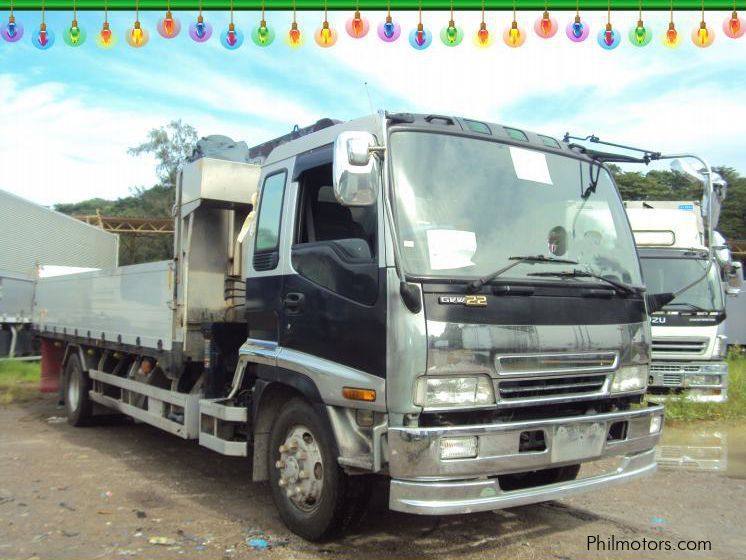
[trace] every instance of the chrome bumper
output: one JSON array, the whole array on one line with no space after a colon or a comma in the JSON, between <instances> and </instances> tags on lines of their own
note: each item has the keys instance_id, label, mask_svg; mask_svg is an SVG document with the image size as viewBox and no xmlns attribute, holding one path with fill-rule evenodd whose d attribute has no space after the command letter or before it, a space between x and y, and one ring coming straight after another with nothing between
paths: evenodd
<instances>
[{"instance_id":1,"label":"chrome bumper","mask_svg":"<svg viewBox=\"0 0 746 560\"><path fill-rule=\"evenodd\" d=\"M696 402L710 402L721 403L727 401L728 374L729 368L727 362L680 362L655 361L651 364L649 389L665 389L683 391L687 391L687 399ZM650 393L648 399L664 401L668 396L657 393ZM718 380L713 383L713 376L717 376Z\"/></svg>"},{"instance_id":2,"label":"chrome bumper","mask_svg":"<svg viewBox=\"0 0 746 560\"><path fill-rule=\"evenodd\" d=\"M619 482L653 472L655 468L654 448L660 438L661 431L650 434L651 417L663 415L663 406L653 406L645 409L615 413L489 425L427 428L388 428L389 468L391 476L390 508L397 511L435 515L465 513L503 508L549 500ZM501 491L496 475L538 470L585 462L607 457L624 457L621 466L614 472L590 478L520 490ZM476 436L478 440L478 452L476 458L440 460L440 440L445 437L463 437ZM594 424L593 431L607 434L606 440L589 447L580 446L574 451L555 445L562 432ZM546 448L541 451L519 451L520 434L527 431L543 431ZM626 421L626 432L623 438L610 440L608 435L612 425Z\"/></svg>"},{"instance_id":3,"label":"chrome bumper","mask_svg":"<svg viewBox=\"0 0 746 560\"><path fill-rule=\"evenodd\" d=\"M496 479L469 481L423 483L393 480L391 486L389 507L393 510L410 513L429 515L443 515L468 513L513 507L557 499L619 483L652 473L656 470L655 449L636 454L625 456L622 465L613 473L583 479L514 491L502 492Z\"/></svg>"}]
</instances>

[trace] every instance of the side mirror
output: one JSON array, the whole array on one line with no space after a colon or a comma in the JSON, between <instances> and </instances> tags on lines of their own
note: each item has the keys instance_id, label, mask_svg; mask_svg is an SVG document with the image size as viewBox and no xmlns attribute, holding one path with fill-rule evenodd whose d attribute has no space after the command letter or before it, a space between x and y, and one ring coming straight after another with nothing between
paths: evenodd
<instances>
[{"instance_id":1,"label":"side mirror","mask_svg":"<svg viewBox=\"0 0 746 560\"><path fill-rule=\"evenodd\" d=\"M335 197L339 203L345 206L369 206L375 203L378 194L380 183L380 166L378 158L371 153L371 149L377 146L376 138L371 133L359 131L346 131L339 134L334 144L333 187Z\"/></svg>"},{"instance_id":2,"label":"side mirror","mask_svg":"<svg viewBox=\"0 0 746 560\"><path fill-rule=\"evenodd\" d=\"M688 176L692 180L702 182L706 181L706 177L698 170L687 160L680 159L676 159L671 162L671 168L676 171Z\"/></svg>"},{"instance_id":3,"label":"side mirror","mask_svg":"<svg viewBox=\"0 0 746 560\"><path fill-rule=\"evenodd\" d=\"M727 279L726 292L729 295L735 296L739 294L743 287L744 280L743 275L743 267L741 262L736 261L732 263L731 267L732 267Z\"/></svg>"}]
</instances>

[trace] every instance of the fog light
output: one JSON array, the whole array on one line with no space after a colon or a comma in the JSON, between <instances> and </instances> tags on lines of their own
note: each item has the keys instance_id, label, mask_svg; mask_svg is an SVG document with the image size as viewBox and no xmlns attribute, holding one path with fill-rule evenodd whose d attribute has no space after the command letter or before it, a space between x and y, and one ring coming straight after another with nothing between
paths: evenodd
<instances>
[{"instance_id":1,"label":"fog light","mask_svg":"<svg viewBox=\"0 0 746 560\"><path fill-rule=\"evenodd\" d=\"M440 441L440 459L451 459L474 458L477 456L477 445L478 439L475 435L470 437L460 437L442 438Z\"/></svg>"},{"instance_id":2,"label":"fog light","mask_svg":"<svg viewBox=\"0 0 746 560\"><path fill-rule=\"evenodd\" d=\"M659 415L651 416L650 422L649 433L654 434L660 432L662 425L663 417Z\"/></svg>"}]
</instances>

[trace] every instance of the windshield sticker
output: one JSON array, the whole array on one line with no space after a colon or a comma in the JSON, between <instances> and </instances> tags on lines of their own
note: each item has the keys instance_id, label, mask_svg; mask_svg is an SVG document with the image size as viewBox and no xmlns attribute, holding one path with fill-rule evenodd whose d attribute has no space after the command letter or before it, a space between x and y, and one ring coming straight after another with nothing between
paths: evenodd
<instances>
[{"instance_id":1,"label":"windshield sticker","mask_svg":"<svg viewBox=\"0 0 746 560\"><path fill-rule=\"evenodd\" d=\"M407 248L414 248L415 244L413 240L403 240L403 246Z\"/></svg>"},{"instance_id":2,"label":"windshield sticker","mask_svg":"<svg viewBox=\"0 0 746 560\"><path fill-rule=\"evenodd\" d=\"M429 229L427 233L427 237L430 265L431 270L447 270L474 266L472 259L476 251L477 246L475 233L470 231L439 229Z\"/></svg>"},{"instance_id":3,"label":"windshield sticker","mask_svg":"<svg viewBox=\"0 0 746 560\"><path fill-rule=\"evenodd\" d=\"M532 150L510 146L510 152L515 172L518 179L540 183L548 185L553 185L549 171L546 157L544 153Z\"/></svg>"}]
</instances>

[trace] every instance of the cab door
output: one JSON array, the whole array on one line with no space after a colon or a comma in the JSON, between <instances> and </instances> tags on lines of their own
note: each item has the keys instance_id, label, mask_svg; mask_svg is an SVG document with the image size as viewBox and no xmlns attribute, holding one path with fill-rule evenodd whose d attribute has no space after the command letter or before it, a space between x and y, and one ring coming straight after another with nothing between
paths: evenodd
<instances>
[{"instance_id":1,"label":"cab door","mask_svg":"<svg viewBox=\"0 0 746 560\"><path fill-rule=\"evenodd\" d=\"M246 287L246 317L248 325L249 343L257 346L259 352L266 353L276 356L280 330L282 285L287 265L288 251L282 247L286 242L283 235L283 229L286 219L284 207L287 203L289 187L289 172L286 166L278 165L266 170L263 175L257 207L257 216L252 237L250 238L251 248L248 255Z\"/></svg>"},{"instance_id":2,"label":"cab door","mask_svg":"<svg viewBox=\"0 0 746 560\"><path fill-rule=\"evenodd\" d=\"M381 226L382 214L377 205L361 208L344 207L335 200L332 185L332 148L327 146L296 157L293 175L293 208L288 210L294 224L287 228L291 240L288 273L284 278L281 293L282 306L280 332L283 362L297 360L300 366L309 356L326 360L329 368L339 366L356 369L379 377L385 377L386 353L386 293L385 270L382 258Z\"/></svg>"}]
</instances>

